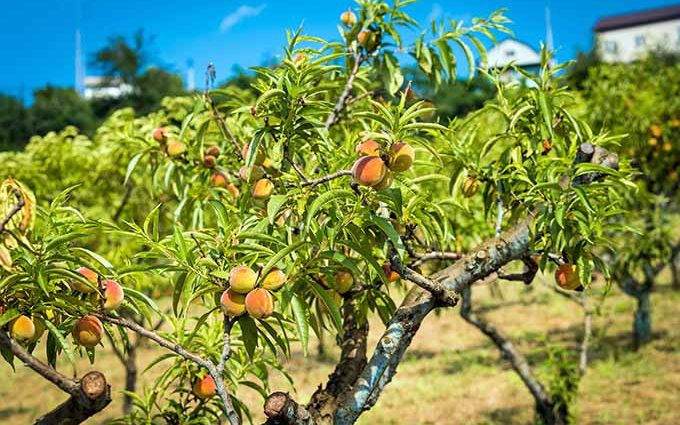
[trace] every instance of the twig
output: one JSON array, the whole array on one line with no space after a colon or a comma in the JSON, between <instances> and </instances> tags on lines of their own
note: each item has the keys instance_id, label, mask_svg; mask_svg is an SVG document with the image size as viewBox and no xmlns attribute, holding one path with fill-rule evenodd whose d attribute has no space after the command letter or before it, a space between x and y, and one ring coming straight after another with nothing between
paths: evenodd
<instances>
[{"instance_id":1,"label":"twig","mask_svg":"<svg viewBox=\"0 0 680 425\"><path fill-rule=\"evenodd\" d=\"M349 170L342 170L335 172L319 178L305 181L299 183L287 182L285 184L286 187L293 187L302 186L300 187L312 186L313 187L326 182L342 177L351 175L353 173Z\"/></svg>"},{"instance_id":2,"label":"twig","mask_svg":"<svg viewBox=\"0 0 680 425\"><path fill-rule=\"evenodd\" d=\"M500 236L502 229L502 224L504 213L503 203L502 196L502 182L498 182L497 206L497 218L495 232L495 236L498 237Z\"/></svg>"},{"instance_id":3,"label":"twig","mask_svg":"<svg viewBox=\"0 0 680 425\"><path fill-rule=\"evenodd\" d=\"M283 149L284 157L286 160L296 172L301 179L303 180L303 184L309 180L298 164L295 163L291 157L290 154L287 144L286 144Z\"/></svg>"},{"instance_id":4,"label":"twig","mask_svg":"<svg viewBox=\"0 0 680 425\"><path fill-rule=\"evenodd\" d=\"M214 79L215 68L211 62L206 70L206 85L204 95L205 98L208 102L213 116L216 120L224 138L229 140L233 146L237 157L239 161L243 161L244 159L241 151L242 149L235 137L229 128L226 122L220 113L214 100L209 93L209 86L210 78Z\"/></svg>"},{"instance_id":5,"label":"twig","mask_svg":"<svg viewBox=\"0 0 680 425\"><path fill-rule=\"evenodd\" d=\"M134 186L131 182L127 186L127 187L123 197L112 218L112 222L117 222L121 215L125 207L128 203L130 199Z\"/></svg>"},{"instance_id":6,"label":"twig","mask_svg":"<svg viewBox=\"0 0 680 425\"><path fill-rule=\"evenodd\" d=\"M523 282L527 285L531 284L535 277L538 271L538 265L530 256L526 256L520 259L522 260L526 267L526 269L523 273L509 274L505 274L497 271L498 278L500 279L512 281L519 281Z\"/></svg>"},{"instance_id":7,"label":"twig","mask_svg":"<svg viewBox=\"0 0 680 425\"><path fill-rule=\"evenodd\" d=\"M340 115L344 108L353 87L353 83L362 62L361 50L358 50L353 56L354 64L344 88L340 96L331 113L327 119L325 125L328 130L339 120Z\"/></svg>"},{"instance_id":8,"label":"twig","mask_svg":"<svg viewBox=\"0 0 680 425\"><path fill-rule=\"evenodd\" d=\"M25 202L19 191L15 191L14 194L17 199L17 204L9 211L7 215L0 223L0 233L4 232L6 227L11 220L24 206Z\"/></svg>"}]
</instances>

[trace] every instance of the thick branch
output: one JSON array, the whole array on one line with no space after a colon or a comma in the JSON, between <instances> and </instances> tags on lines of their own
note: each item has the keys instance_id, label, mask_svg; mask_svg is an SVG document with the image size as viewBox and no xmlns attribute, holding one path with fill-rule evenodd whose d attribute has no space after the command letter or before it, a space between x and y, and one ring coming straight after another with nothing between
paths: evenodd
<instances>
[{"instance_id":1,"label":"thick branch","mask_svg":"<svg viewBox=\"0 0 680 425\"><path fill-rule=\"evenodd\" d=\"M235 322L228 316L224 314L223 325L223 348L221 358L216 370L221 377L224 373L226 363L229 358L231 354L231 338L230 336L232 327Z\"/></svg>"},{"instance_id":2,"label":"thick branch","mask_svg":"<svg viewBox=\"0 0 680 425\"><path fill-rule=\"evenodd\" d=\"M391 250L390 260L392 268L395 271L404 279L412 282L431 293L442 306L455 306L458 300L456 294L452 293L448 290L440 283L428 278L417 272L409 268L402 265L399 255L395 248L392 245Z\"/></svg>"},{"instance_id":3,"label":"thick branch","mask_svg":"<svg viewBox=\"0 0 680 425\"><path fill-rule=\"evenodd\" d=\"M97 371L93 371L86 374L81 380L75 392L69 399L47 414L38 419L34 425L52 425L56 424L65 425L71 425L80 424L102 410L111 403L110 387L104 375Z\"/></svg>"}]
</instances>

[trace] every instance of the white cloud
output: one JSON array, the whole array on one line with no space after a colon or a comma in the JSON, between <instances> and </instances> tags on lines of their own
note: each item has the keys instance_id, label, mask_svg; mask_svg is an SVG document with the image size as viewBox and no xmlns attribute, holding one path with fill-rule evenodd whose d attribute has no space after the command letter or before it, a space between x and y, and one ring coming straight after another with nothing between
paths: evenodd
<instances>
[{"instance_id":1,"label":"white cloud","mask_svg":"<svg viewBox=\"0 0 680 425\"><path fill-rule=\"evenodd\" d=\"M220 31L225 32L246 18L258 16L267 6L263 4L258 6L254 7L246 5L242 5L237 9L223 18L220 24Z\"/></svg>"},{"instance_id":2,"label":"white cloud","mask_svg":"<svg viewBox=\"0 0 680 425\"><path fill-rule=\"evenodd\" d=\"M442 15L443 10L441 5L437 3L436 3L432 5L432 8L427 18L427 22L433 21L434 20L438 20Z\"/></svg>"}]
</instances>

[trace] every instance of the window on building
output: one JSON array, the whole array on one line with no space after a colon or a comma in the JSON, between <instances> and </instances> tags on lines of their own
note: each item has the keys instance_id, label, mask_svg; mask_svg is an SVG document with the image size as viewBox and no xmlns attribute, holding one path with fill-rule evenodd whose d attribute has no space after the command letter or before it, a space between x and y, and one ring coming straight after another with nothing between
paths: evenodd
<instances>
[{"instance_id":1,"label":"window on building","mask_svg":"<svg viewBox=\"0 0 680 425\"><path fill-rule=\"evenodd\" d=\"M515 54L516 54L514 50L507 50L506 52L506 56L510 58L515 56Z\"/></svg>"},{"instance_id":2,"label":"window on building","mask_svg":"<svg viewBox=\"0 0 680 425\"><path fill-rule=\"evenodd\" d=\"M618 49L618 44L614 41L605 41L603 45L604 49L605 52L608 53L613 54L617 53Z\"/></svg>"},{"instance_id":3,"label":"window on building","mask_svg":"<svg viewBox=\"0 0 680 425\"><path fill-rule=\"evenodd\" d=\"M646 42L646 37L643 35L639 35L635 37L635 45L637 48L645 46Z\"/></svg>"}]
</instances>

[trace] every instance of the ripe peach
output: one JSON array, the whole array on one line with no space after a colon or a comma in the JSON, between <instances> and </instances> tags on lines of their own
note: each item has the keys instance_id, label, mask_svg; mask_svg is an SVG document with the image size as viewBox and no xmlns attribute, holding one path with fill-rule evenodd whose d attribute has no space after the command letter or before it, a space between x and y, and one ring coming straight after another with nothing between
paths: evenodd
<instances>
[{"instance_id":1,"label":"ripe peach","mask_svg":"<svg viewBox=\"0 0 680 425\"><path fill-rule=\"evenodd\" d=\"M356 153L362 156L379 156L380 154L381 145L377 142L373 140L367 140L358 144L356 147Z\"/></svg>"},{"instance_id":2,"label":"ripe peach","mask_svg":"<svg viewBox=\"0 0 680 425\"><path fill-rule=\"evenodd\" d=\"M391 283L399 280L400 276L397 272L393 270L391 264L387 263L382 266L382 267L387 281Z\"/></svg>"},{"instance_id":3,"label":"ripe peach","mask_svg":"<svg viewBox=\"0 0 680 425\"><path fill-rule=\"evenodd\" d=\"M671 127L676 128L680 127L680 119L675 118L673 119L672 119L670 123Z\"/></svg>"},{"instance_id":4,"label":"ripe peach","mask_svg":"<svg viewBox=\"0 0 680 425\"><path fill-rule=\"evenodd\" d=\"M379 183L372 187L377 191L381 191L386 189L390 187L394 180L394 178L393 173L388 170L383 178Z\"/></svg>"},{"instance_id":5,"label":"ripe peach","mask_svg":"<svg viewBox=\"0 0 680 425\"><path fill-rule=\"evenodd\" d=\"M33 338L36 332L35 324L31 318L24 315L22 315L12 321L10 327L10 331L12 338L18 341L25 341L29 340Z\"/></svg>"},{"instance_id":6,"label":"ripe peach","mask_svg":"<svg viewBox=\"0 0 680 425\"><path fill-rule=\"evenodd\" d=\"M349 291L352 287L354 282L352 274L346 271L341 271L335 274L334 284L333 287L338 293L343 294Z\"/></svg>"},{"instance_id":7,"label":"ripe peach","mask_svg":"<svg viewBox=\"0 0 680 425\"><path fill-rule=\"evenodd\" d=\"M246 309L249 315L255 318L262 319L269 317L273 312L274 297L267 289L261 288L256 288L248 293L245 298L245 303Z\"/></svg>"},{"instance_id":8,"label":"ripe peach","mask_svg":"<svg viewBox=\"0 0 680 425\"><path fill-rule=\"evenodd\" d=\"M663 151L670 152L672 149L672 144L669 142L667 142L662 145L662 147Z\"/></svg>"},{"instance_id":9,"label":"ripe peach","mask_svg":"<svg viewBox=\"0 0 680 425\"><path fill-rule=\"evenodd\" d=\"M238 198L240 194L239 189L233 183L229 183L226 188L227 190L231 195L234 199Z\"/></svg>"},{"instance_id":10,"label":"ripe peach","mask_svg":"<svg viewBox=\"0 0 680 425\"><path fill-rule=\"evenodd\" d=\"M652 124L650 127L650 133L656 138L657 138L661 137L662 133L662 131L661 127L657 124Z\"/></svg>"},{"instance_id":11,"label":"ripe peach","mask_svg":"<svg viewBox=\"0 0 680 425\"><path fill-rule=\"evenodd\" d=\"M97 317L91 315L87 315L78 320L73 329L73 337L78 344L88 348L93 348L100 342L103 337L104 333L103 325Z\"/></svg>"},{"instance_id":12,"label":"ripe peach","mask_svg":"<svg viewBox=\"0 0 680 425\"><path fill-rule=\"evenodd\" d=\"M252 166L250 172L250 176L251 177L247 178L248 169L246 166L242 166L239 171L239 175L241 179L249 183L256 181L264 176L264 170L259 166Z\"/></svg>"},{"instance_id":13,"label":"ripe peach","mask_svg":"<svg viewBox=\"0 0 680 425\"><path fill-rule=\"evenodd\" d=\"M98 277L97 273L90 269L86 267L80 267L75 271L80 274L92 284L92 287L85 284L78 280L71 281L70 286L74 289L83 293L92 293L96 291L98 281Z\"/></svg>"},{"instance_id":14,"label":"ripe peach","mask_svg":"<svg viewBox=\"0 0 680 425\"><path fill-rule=\"evenodd\" d=\"M657 145L658 144L658 140L655 138L653 137L648 139L648 144L653 147Z\"/></svg>"},{"instance_id":15,"label":"ripe peach","mask_svg":"<svg viewBox=\"0 0 680 425\"><path fill-rule=\"evenodd\" d=\"M166 138L166 132L165 128L160 127L153 129L152 135L153 139L160 143L160 142L164 142Z\"/></svg>"},{"instance_id":16,"label":"ripe peach","mask_svg":"<svg viewBox=\"0 0 680 425\"><path fill-rule=\"evenodd\" d=\"M266 155L262 145L258 145L258 147L253 164L256 165L262 165L266 158ZM250 144L246 144L242 149L242 154L244 161L246 161L248 157L250 148Z\"/></svg>"},{"instance_id":17,"label":"ripe peach","mask_svg":"<svg viewBox=\"0 0 680 425\"><path fill-rule=\"evenodd\" d=\"M464 181L462 187L462 192L465 197L469 198L475 195L479 189L479 181L475 178L469 175Z\"/></svg>"},{"instance_id":18,"label":"ripe peach","mask_svg":"<svg viewBox=\"0 0 680 425\"><path fill-rule=\"evenodd\" d=\"M205 155L203 159L203 165L207 168L214 168L216 164L216 159L214 156L210 155Z\"/></svg>"},{"instance_id":19,"label":"ripe peach","mask_svg":"<svg viewBox=\"0 0 680 425\"><path fill-rule=\"evenodd\" d=\"M277 268L273 268L264 277L261 282L262 287L271 291L276 291L282 287L286 282L287 278L284 272Z\"/></svg>"},{"instance_id":20,"label":"ripe peach","mask_svg":"<svg viewBox=\"0 0 680 425\"><path fill-rule=\"evenodd\" d=\"M362 46L368 51L374 50L377 46L378 42L378 38L375 32L371 30L366 29L362 31L357 35L357 39Z\"/></svg>"},{"instance_id":21,"label":"ripe peach","mask_svg":"<svg viewBox=\"0 0 680 425\"><path fill-rule=\"evenodd\" d=\"M220 157L221 152L220 148L217 146L214 145L207 147L204 153L205 156L212 156L216 158Z\"/></svg>"},{"instance_id":22,"label":"ripe peach","mask_svg":"<svg viewBox=\"0 0 680 425\"><path fill-rule=\"evenodd\" d=\"M354 164L352 168L353 181L364 186L374 186L380 182L387 172L387 168L381 158L377 156L366 156L358 159Z\"/></svg>"},{"instance_id":23,"label":"ripe peach","mask_svg":"<svg viewBox=\"0 0 680 425\"><path fill-rule=\"evenodd\" d=\"M355 25L356 21L356 16L351 10L347 10L341 14L340 21L347 27L351 27Z\"/></svg>"},{"instance_id":24,"label":"ripe peach","mask_svg":"<svg viewBox=\"0 0 680 425\"><path fill-rule=\"evenodd\" d=\"M245 265L240 265L230 270L229 279L230 288L236 292L242 294L246 294L255 288L257 281L257 274L249 267Z\"/></svg>"},{"instance_id":25,"label":"ripe peach","mask_svg":"<svg viewBox=\"0 0 680 425\"><path fill-rule=\"evenodd\" d=\"M166 152L169 156L174 158L183 155L187 150L186 146L183 142L176 140L171 140L167 142Z\"/></svg>"},{"instance_id":26,"label":"ripe peach","mask_svg":"<svg viewBox=\"0 0 680 425\"><path fill-rule=\"evenodd\" d=\"M229 183L227 178L223 173L219 172L214 172L211 176L211 184L213 187L226 188L227 188Z\"/></svg>"},{"instance_id":27,"label":"ripe peach","mask_svg":"<svg viewBox=\"0 0 680 425\"><path fill-rule=\"evenodd\" d=\"M562 288L568 290L573 290L579 287L581 284L578 272L577 266L573 264L566 263L559 266L555 272L555 279L558 285Z\"/></svg>"},{"instance_id":28,"label":"ripe peach","mask_svg":"<svg viewBox=\"0 0 680 425\"><path fill-rule=\"evenodd\" d=\"M104 308L110 311L114 310L119 307L122 302L124 298L124 291L121 285L117 282L113 280L105 280L103 283L105 300L104 304Z\"/></svg>"},{"instance_id":29,"label":"ripe peach","mask_svg":"<svg viewBox=\"0 0 680 425\"><path fill-rule=\"evenodd\" d=\"M268 179L264 178L258 180L253 187L251 192L254 199L268 199L271 195L273 191L274 187L273 183Z\"/></svg>"},{"instance_id":30,"label":"ripe peach","mask_svg":"<svg viewBox=\"0 0 680 425\"><path fill-rule=\"evenodd\" d=\"M408 170L411 166L415 157L415 152L412 146L406 143L399 142L392 145L391 150L391 156L389 166L390 169L395 172L402 172Z\"/></svg>"},{"instance_id":31,"label":"ripe peach","mask_svg":"<svg viewBox=\"0 0 680 425\"><path fill-rule=\"evenodd\" d=\"M213 397L216 393L216 385L213 378L209 375L206 375L202 378L200 378L195 381L192 388L193 393L199 398L204 400Z\"/></svg>"},{"instance_id":32,"label":"ripe peach","mask_svg":"<svg viewBox=\"0 0 680 425\"><path fill-rule=\"evenodd\" d=\"M231 289L229 289L224 291L222 295L220 300L222 309L225 314L232 317L236 317L241 315L245 313L246 309L245 304L245 295L238 293Z\"/></svg>"}]
</instances>

